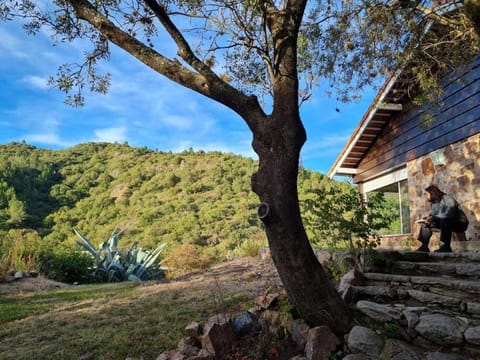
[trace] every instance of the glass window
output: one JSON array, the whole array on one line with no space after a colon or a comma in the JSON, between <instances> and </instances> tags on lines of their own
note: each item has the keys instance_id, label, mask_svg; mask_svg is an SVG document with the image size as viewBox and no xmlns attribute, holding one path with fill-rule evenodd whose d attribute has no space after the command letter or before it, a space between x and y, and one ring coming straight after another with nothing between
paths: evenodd
<instances>
[{"instance_id":1,"label":"glass window","mask_svg":"<svg viewBox=\"0 0 480 360\"><path fill-rule=\"evenodd\" d=\"M378 232L382 235L407 234L411 232L410 225L409 198L408 200L408 185L407 180L402 180L402 181L391 184L375 190L372 192L379 192L383 193L386 201L386 211L388 211L394 215L394 220L388 228L382 229ZM367 199L369 193L367 193Z\"/></svg>"}]
</instances>

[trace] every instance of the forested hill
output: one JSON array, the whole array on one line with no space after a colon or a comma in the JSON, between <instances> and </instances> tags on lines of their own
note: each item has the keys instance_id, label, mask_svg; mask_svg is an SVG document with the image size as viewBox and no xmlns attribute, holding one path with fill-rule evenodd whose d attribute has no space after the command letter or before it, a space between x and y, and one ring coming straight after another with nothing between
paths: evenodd
<instances>
[{"instance_id":1,"label":"forested hill","mask_svg":"<svg viewBox=\"0 0 480 360\"><path fill-rule=\"evenodd\" d=\"M178 244L187 242L211 248L223 254L241 247L245 241L265 241L261 223L256 215L259 199L250 189L250 177L257 167L257 162L251 159L219 152L187 151L180 153L164 153L142 148L134 148L125 144L89 143L62 150L48 150L36 148L23 143L13 143L0 146L0 234L15 229L32 229L46 242L54 244L72 242L75 237L72 228L77 228L93 242L98 243L107 239L115 227L124 230L121 245L127 245L137 239L142 247L152 248L159 243ZM329 180L320 173L302 170L299 175L299 193L302 198L312 189Z\"/></svg>"}]
</instances>

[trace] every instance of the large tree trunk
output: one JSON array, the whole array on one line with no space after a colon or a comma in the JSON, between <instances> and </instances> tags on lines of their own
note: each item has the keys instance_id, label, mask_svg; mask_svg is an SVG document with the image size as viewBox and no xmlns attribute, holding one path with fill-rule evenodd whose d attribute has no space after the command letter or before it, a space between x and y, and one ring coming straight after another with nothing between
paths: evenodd
<instances>
[{"instance_id":1,"label":"large tree trunk","mask_svg":"<svg viewBox=\"0 0 480 360\"><path fill-rule=\"evenodd\" d=\"M273 260L289 297L302 317L311 325L327 325L338 334L345 333L348 329L350 317L348 309L329 280L314 253L306 235L301 218L298 199L297 184L298 167L300 150L305 140L305 132L299 119L276 119L270 116L264 123L265 128L261 131L254 134L253 146L259 155L259 170L252 178L252 189L259 195L261 202L268 205L269 212L263 219ZM282 124L281 128L275 128L277 124Z\"/></svg>"}]
</instances>

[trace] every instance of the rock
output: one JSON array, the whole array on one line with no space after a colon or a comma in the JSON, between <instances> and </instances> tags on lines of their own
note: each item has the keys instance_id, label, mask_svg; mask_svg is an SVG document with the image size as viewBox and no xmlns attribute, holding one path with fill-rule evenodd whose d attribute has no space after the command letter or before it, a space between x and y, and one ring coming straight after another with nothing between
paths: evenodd
<instances>
[{"instance_id":1,"label":"rock","mask_svg":"<svg viewBox=\"0 0 480 360\"><path fill-rule=\"evenodd\" d=\"M358 310L373 319L377 321L384 322L388 322L394 320L398 320L402 318L402 312L396 309L389 305L378 304L374 302L368 301L363 300L358 302L356 306Z\"/></svg>"},{"instance_id":2,"label":"rock","mask_svg":"<svg viewBox=\"0 0 480 360\"><path fill-rule=\"evenodd\" d=\"M410 311L408 308L402 312L407 322L407 332L410 336L415 337L417 334L415 330L415 326L418 324L420 317L418 313L414 311Z\"/></svg>"},{"instance_id":3,"label":"rock","mask_svg":"<svg viewBox=\"0 0 480 360\"><path fill-rule=\"evenodd\" d=\"M174 356L171 356L169 360L186 360L187 358L187 356L183 354L179 353L181 352L177 352L172 355Z\"/></svg>"},{"instance_id":4,"label":"rock","mask_svg":"<svg viewBox=\"0 0 480 360\"><path fill-rule=\"evenodd\" d=\"M156 359L157 360L171 360L176 353L175 349L161 353Z\"/></svg>"},{"instance_id":5,"label":"rock","mask_svg":"<svg viewBox=\"0 0 480 360\"><path fill-rule=\"evenodd\" d=\"M335 351L340 342L336 335L332 332L328 326L321 326L310 329L308 333L307 342L305 346L305 355L308 360L329 360L331 353Z\"/></svg>"},{"instance_id":6,"label":"rock","mask_svg":"<svg viewBox=\"0 0 480 360\"><path fill-rule=\"evenodd\" d=\"M195 356L189 357L185 360L214 360L214 357L207 351L203 349Z\"/></svg>"},{"instance_id":7,"label":"rock","mask_svg":"<svg viewBox=\"0 0 480 360\"><path fill-rule=\"evenodd\" d=\"M342 298L346 303L352 303L354 295L355 292L353 286L356 285L361 285L363 280L363 276L361 272L356 269L352 269L344 275L341 279L337 289L338 292Z\"/></svg>"},{"instance_id":8,"label":"rock","mask_svg":"<svg viewBox=\"0 0 480 360\"><path fill-rule=\"evenodd\" d=\"M260 326L256 317L252 313L248 312L242 312L234 318L233 323L233 328L236 335L240 337L246 334L251 334L260 331Z\"/></svg>"},{"instance_id":9,"label":"rock","mask_svg":"<svg viewBox=\"0 0 480 360\"><path fill-rule=\"evenodd\" d=\"M467 302L466 305L466 311L469 313L476 314L480 314L480 305L479 303L475 303Z\"/></svg>"},{"instance_id":10,"label":"rock","mask_svg":"<svg viewBox=\"0 0 480 360\"><path fill-rule=\"evenodd\" d=\"M429 353L428 353L425 359L426 360L470 360L470 359L458 354L450 354L438 352L431 352Z\"/></svg>"},{"instance_id":11,"label":"rock","mask_svg":"<svg viewBox=\"0 0 480 360\"><path fill-rule=\"evenodd\" d=\"M464 334L465 338L466 341L471 344L480 345L480 326L475 326L477 327L473 327L466 330Z\"/></svg>"},{"instance_id":12,"label":"rock","mask_svg":"<svg viewBox=\"0 0 480 360\"><path fill-rule=\"evenodd\" d=\"M199 353L200 349L197 345L198 345L198 343L194 338L190 337L186 337L181 339L177 347L177 349L181 354L186 356L188 357L195 356Z\"/></svg>"},{"instance_id":13,"label":"rock","mask_svg":"<svg viewBox=\"0 0 480 360\"><path fill-rule=\"evenodd\" d=\"M288 329L293 341L302 349L304 348L307 342L307 340L310 328L303 320L299 319L296 319L289 323Z\"/></svg>"},{"instance_id":14,"label":"rock","mask_svg":"<svg viewBox=\"0 0 480 360\"><path fill-rule=\"evenodd\" d=\"M441 314L421 315L419 322L415 328L415 331L429 340L439 345L459 345L463 343L463 331L465 331L466 325L461 320Z\"/></svg>"},{"instance_id":15,"label":"rock","mask_svg":"<svg viewBox=\"0 0 480 360\"><path fill-rule=\"evenodd\" d=\"M350 332L347 339L348 346L351 350L355 351L359 351L367 355L378 358L382 351L385 344L384 338L372 330L368 328L360 326L354 326Z\"/></svg>"},{"instance_id":16,"label":"rock","mask_svg":"<svg viewBox=\"0 0 480 360\"><path fill-rule=\"evenodd\" d=\"M215 358L222 359L226 353L230 351L234 343L235 337L232 322L226 315L216 315L209 319L204 329L204 333L201 339L202 347L215 357Z\"/></svg>"},{"instance_id":17,"label":"rock","mask_svg":"<svg viewBox=\"0 0 480 360\"><path fill-rule=\"evenodd\" d=\"M439 346L435 344L434 344L425 338L421 336L418 336L413 339L412 344L416 347L424 349L433 348L431 347Z\"/></svg>"},{"instance_id":18,"label":"rock","mask_svg":"<svg viewBox=\"0 0 480 360\"><path fill-rule=\"evenodd\" d=\"M348 355L342 358L342 360L371 360L371 358L363 354L348 354Z\"/></svg>"},{"instance_id":19,"label":"rock","mask_svg":"<svg viewBox=\"0 0 480 360\"><path fill-rule=\"evenodd\" d=\"M278 312L270 310L265 310L260 317L259 322L263 330L267 333L275 337L281 337L283 333L283 329L280 316Z\"/></svg>"},{"instance_id":20,"label":"rock","mask_svg":"<svg viewBox=\"0 0 480 360\"><path fill-rule=\"evenodd\" d=\"M398 360L420 360L415 351L413 347L406 343L395 339L387 339L385 346L381 355L381 359Z\"/></svg>"},{"instance_id":21,"label":"rock","mask_svg":"<svg viewBox=\"0 0 480 360\"><path fill-rule=\"evenodd\" d=\"M21 271L17 271L16 273L15 271L14 278L16 280L18 280L23 278L24 277L24 273Z\"/></svg>"},{"instance_id":22,"label":"rock","mask_svg":"<svg viewBox=\"0 0 480 360\"><path fill-rule=\"evenodd\" d=\"M315 254L320 263L324 269L327 268L328 268L328 264L331 260L332 259L332 255L330 252L330 251L322 249L316 249L315 252Z\"/></svg>"},{"instance_id":23,"label":"rock","mask_svg":"<svg viewBox=\"0 0 480 360\"><path fill-rule=\"evenodd\" d=\"M198 322L194 321L185 327L184 331L186 336L188 336L197 340L198 341L199 341L203 331L201 326Z\"/></svg>"},{"instance_id":24,"label":"rock","mask_svg":"<svg viewBox=\"0 0 480 360\"><path fill-rule=\"evenodd\" d=\"M268 309L274 307L278 302L278 300L279 294L267 294L260 296L255 299L255 303L264 309Z\"/></svg>"},{"instance_id":25,"label":"rock","mask_svg":"<svg viewBox=\"0 0 480 360\"><path fill-rule=\"evenodd\" d=\"M419 301L423 303L435 303L440 304L446 306L452 306L452 307L460 305L460 300L452 297L435 294L430 293L421 291L413 290L407 290L410 297Z\"/></svg>"}]
</instances>

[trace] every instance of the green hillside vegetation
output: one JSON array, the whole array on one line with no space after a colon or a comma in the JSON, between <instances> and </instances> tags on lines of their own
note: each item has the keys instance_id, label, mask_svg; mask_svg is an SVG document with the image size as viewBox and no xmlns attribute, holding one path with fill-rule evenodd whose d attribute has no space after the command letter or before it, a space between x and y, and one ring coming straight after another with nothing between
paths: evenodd
<instances>
[{"instance_id":1,"label":"green hillside vegetation","mask_svg":"<svg viewBox=\"0 0 480 360\"><path fill-rule=\"evenodd\" d=\"M142 248L153 249L160 243L167 244L163 257L175 267L198 268L213 261L236 255L253 255L266 241L261 222L257 216L258 197L250 190L250 179L259 164L254 160L229 153L196 151L190 150L179 153L168 153L131 147L127 144L89 143L62 150L39 149L24 143L13 143L0 146L0 239L2 243L0 255L10 258L9 264L2 265L17 268L38 260L38 255L42 254L44 262L54 262L54 257L68 258L73 268L89 262L71 254L72 249L77 250L73 228L78 229L96 244L107 240L115 228L123 230L120 246L129 246L136 240ZM348 184L332 181L320 173L302 169L299 174L299 195L303 199L313 196L312 190L327 185L347 189ZM322 239L315 239L315 232L307 227L307 231L317 243Z\"/></svg>"}]
</instances>

